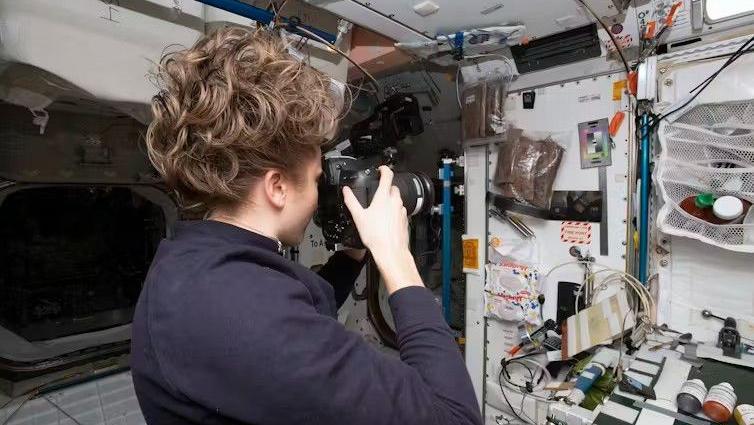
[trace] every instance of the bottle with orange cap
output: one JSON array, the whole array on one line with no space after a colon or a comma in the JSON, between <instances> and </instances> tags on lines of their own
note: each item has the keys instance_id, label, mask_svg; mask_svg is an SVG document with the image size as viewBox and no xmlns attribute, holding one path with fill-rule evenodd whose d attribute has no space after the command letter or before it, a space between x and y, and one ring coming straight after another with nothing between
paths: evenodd
<instances>
[{"instance_id":1,"label":"bottle with orange cap","mask_svg":"<svg viewBox=\"0 0 754 425\"><path fill-rule=\"evenodd\" d=\"M728 421L731 417L737 401L737 397L732 386L728 382L724 382L711 387L705 399L702 407L704 414L714 421L720 423Z\"/></svg>"}]
</instances>

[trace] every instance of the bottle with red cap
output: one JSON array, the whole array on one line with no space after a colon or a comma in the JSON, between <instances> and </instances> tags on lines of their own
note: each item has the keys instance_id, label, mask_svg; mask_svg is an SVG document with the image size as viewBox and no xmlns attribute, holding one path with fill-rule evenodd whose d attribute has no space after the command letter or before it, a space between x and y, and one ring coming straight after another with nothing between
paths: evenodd
<instances>
[{"instance_id":1,"label":"bottle with red cap","mask_svg":"<svg viewBox=\"0 0 754 425\"><path fill-rule=\"evenodd\" d=\"M712 420L719 423L728 421L731 417L737 401L737 397L732 386L728 382L724 382L711 387L705 399L702 407L704 414Z\"/></svg>"}]
</instances>

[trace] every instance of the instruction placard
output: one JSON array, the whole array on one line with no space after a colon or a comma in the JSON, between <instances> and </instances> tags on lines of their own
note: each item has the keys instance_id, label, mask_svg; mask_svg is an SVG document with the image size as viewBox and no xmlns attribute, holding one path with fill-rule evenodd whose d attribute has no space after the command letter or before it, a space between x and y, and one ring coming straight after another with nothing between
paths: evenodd
<instances>
[{"instance_id":1,"label":"instruction placard","mask_svg":"<svg viewBox=\"0 0 754 425\"><path fill-rule=\"evenodd\" d=\"M603 166L608 166L612 164L611 153L612 144L609 133L609 123L607 118L594 121L579 123L578 127L579 131L581 163L581 169Z\"/></svg>"},{"instance_id":2,"label":"instruction placard","mask_svg":"<svg viewBox=\"0 0 754 425\"><path fill-rule=\"evenodd\" d=\"M561 230L560 235L561 241L568 244L585 245L591 244L592 238L592 226L590 222L568 221L563 221L561 224Z\"/></svg>"},{"instance_id":3,"label":"instruction placard","mask_svg":"<svg viewBox=\"0 0 754 425\"><path fill-rule=\"evenodd\" d=\"M466 272L479 273L479 238L464 237L463 238L463 271Z\"/></svg>"},{"instance_id":4,"label":"instruction placard","mask_svg":"<svg viewBox=\"0 0 754 425\"><path fill-rule=\"evenodd\" d=\"M612 101L618 101L622 100L624 92L627 88L627 80L621 80L613 83L612 94Z\"/></svg>"}]
</instances>

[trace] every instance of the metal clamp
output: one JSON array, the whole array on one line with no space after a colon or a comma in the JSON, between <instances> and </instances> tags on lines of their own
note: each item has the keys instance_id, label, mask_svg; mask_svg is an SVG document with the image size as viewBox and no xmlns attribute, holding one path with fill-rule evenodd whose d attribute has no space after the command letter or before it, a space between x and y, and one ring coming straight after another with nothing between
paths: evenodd
<instances>
[{"instance_id":1,"label":"metal clamp","mask_svg":"<svg viewBox=\"0 0 754 425\"><path fill-rule=\"evenodd\" d=\"M489 212L494 217L503 222L507 222L526 239L535 237L534 231L519 218L511 215L504 211L498 209L494 207L492 207Z\"/></svg>"}]
</instances>

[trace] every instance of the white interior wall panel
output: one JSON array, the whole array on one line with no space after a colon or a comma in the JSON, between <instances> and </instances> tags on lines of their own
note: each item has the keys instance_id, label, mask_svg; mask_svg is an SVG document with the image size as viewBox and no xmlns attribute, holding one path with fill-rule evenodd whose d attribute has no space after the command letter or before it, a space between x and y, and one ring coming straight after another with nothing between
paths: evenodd
<instances>
[{"instance_id":1,"label":"white interior wall panel","mask_svg":"<svg viewBox=\"0 0 754 425\"><path fill-rule=\"evenodd\" d=\"M581 169L577 123L605 118L610 119L616 111L624 111L627 115L620 130L614 139L615 145L612 154L612 165L607 168L608 242L608 256L600 255L600 234L603 230L598 223L592 223L592 243L585 246L600 264L620 270L625 268L626 209L629 125L632 119L629 109L627 98L624 94L620 101L613 101L613 83L621 79L623 74L614 74L581 80L565 84L537 89L535 107L531 110L523 110L520 94L510 94L505 107L508 120L524 130L559 134L563 139L566 149L553 189L558 190L599 190L597 168ZM472 347L479 341L467 330L467 362L472 372L476 355L485 358L486 403L498 409L509 410L503 403L497 379L500 361L506 350L520 341L516 323L486 319L486 343L484 349ZM571 245L560 240L561 222L544 220L521 216L537 235L535 244L540 260L540 270L544 273L556 265L573 260L568 251ZM558 280L581 282L584 270L576 264L554 272L543 288L547 299L544 308L546 318L554 318ZM469 206L469 227L479 215L470 216L480 194L488 189L495 190L490 180L494 175L499 145L491 145L486 173L489 179L484 183L467 181L467 202ZM501 237L503 244L519 242L520 236L508 225L489 217L488 222L489 237ZM482 302L475 298L482 296L482 279L470 274L467 283L467 315L478 314L475 310ZM543 414L531 399L524 405L530 416ZM467 159L467 173L474 174L474 167ZM484 146L473 149L488 149Z\"/></svg>"},{"instance_id":2,"label":"white interior wall panel","mask_svg":"<svg viewBox=\"0 0 754 425\"><path fill-rule=\"evenodd\" d=\"M670 252L664 256L650 246L650 252L653 256L653 271L659 274L660 291L658 321L667 323L671 328L692 332L696 340L715 342L721 326L720 321L703 319L700 312L704 309L710 309L713 313L724 317L731 316L738 320L738 328L744 338L754 339L754 254L729 251L689 238L665 235L657 238L668 242L662 246ZM726 58L708 59L715 56L728 54L736 50L750 36L659 57L658 68L658 85L660 105L673 105L687 95L690 89L705 79L725 62ZM754 99L754 85L751 78L754 73L754 55L744 55L733 64L726 68L692 104L747 100Z\"/></svg>"},{"instance_id":3,"label":"white interior wall panel","mask_svg":"<svg viewBox=\"0 0 754 425\"><path fill-rule=\"evenodd\" d=\"M485 361L487 345L486 334L486 320L484 316L484 305L483 292L485 275L483 267L478 273L467 273L466 278L466 301L465 336L466 340L465 353L466 363L480 406L484 399ZM488 174L488 166L489 148L485 145L480 146L467 146L464 150L465 165L464 176L465 180L464 185L466 193L466 235L478 239L480 245L479 262L482 267L486 262L486 250L484 246L487 239L487 220L486 197Z\"/></svg>"},{"instance_id":4,"label":"white interior wall panel","mask_svg":"<svg viewBox=\"0 0 754 425\"><path fill-rule=\"evenodd\" d=\"M63 2L55 0L0 0L0 47L3 60L28 64L47 70L89 93L102 99L126 102L146 103L156 90L146 77L147 72L169 44L190 45L204 32L203 5L197 2L182 2L179 11L172 0L156 0L152 2L158 8L132 9L120 6L118 1L80 0L68 0Z\"/></svg>"},{"instance_id":5,"label":"white interior wall panel","mask_svg":"<svg viewBox=\"0 0 754 425\"><path fill-rule=\"evenodd\" d=\"M522 24L526 26L528 35L532 38L539 38L593 22L593 18L580 4L578 0L500 0L496 1L478 0L461 1L453 0L304 0L313 5L326 9L351 21L402 42L419 41L462 30L509 24ZM621 45L638 46L638 29L653 20L658 22L658 29L670 9L677 0L652 0L632 1L624 12L618 15L611 0L591 0L590 3L600 16L607 16L608 25L618 24L612 30ZM684 40L751 24L751 15L713 22L703 16L701 28L693 29L692 0L683 0L676 17L674 26L667 36L667 41ZM414 10L414 5L428 3L437 7L435 11L423 16ZM609 44L609 37L604 33L600 36Z\"/></svg>"},{"instance_id":6,"label":"white interior wall panel","mask_svg":"<svg viewBox=\"0 0 754 425\"><path fill-rule=\"evenodd\" d=\"M26 106L43 108L55 98L45 100L44 96L87 97L117 103L121 109L142 120L147 121L143 105L148 103L158 89L148 75L163 54L191 45L208 30L227 22L249 26L254 24L251 20L207 6L195 0L153 0L136 2L115 0L0 0L0 65L16 63L31 65L62 79L64 84L43 80L30 87L28 82L21 82L29 92L6 94L17 81L0 81L0 94ZM342 81L346 79L348 62L337 54L326 52L323 48L309 46L303 51L312 65ZM322 10L323 19L334 22L336 18ZM339 47L348 52L350 36Z\"/></svg>"},{"instance_id":7,"label":"white interior wall panel","mask_svg":"<svg viewBox=\"0 0 754 425\"><path fill-rule=\"evenodd\" d=\"M570 27L587 24L588 20L587 16L578 5L577 0L562 0L558 1L544 0L467 1L449 0L432 0L439 8L436 12L424 17L414 11L413 6L421 1L394 0L362 1L336 1L331 3L360 3L386 16L391 16L407 26L432 37L439 34L453 33L460 30L512 23L524 22L530 34L539 37L557 32L558 28L565 29L567 23ZM314 4L321 3L324 8L334 7L325 2L310 0Z\"/></svg>"}]
</instances>

